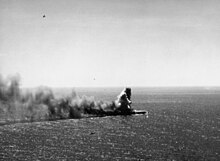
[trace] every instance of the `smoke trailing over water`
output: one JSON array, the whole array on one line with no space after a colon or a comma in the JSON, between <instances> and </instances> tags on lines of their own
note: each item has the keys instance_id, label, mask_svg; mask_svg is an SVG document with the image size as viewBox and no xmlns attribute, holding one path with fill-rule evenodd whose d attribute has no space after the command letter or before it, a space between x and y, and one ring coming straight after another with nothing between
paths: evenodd
<instances>
[{"instance_id":1,"label":"smoke trailing over water","mask_svg":"<svg viewBox=\"0 0 220 161\"><path fill-rule=\"evenodd\" d=\"M99 116L105 113L105 111L113 111L115 107L115 104L106 102L99 101L95 101L93 97L82 96L78 96L74 90L70 95L60 98L56 98L53 93L51 89L46 87L41 87L37 88L34 92L32 91L25 91L21 90L20 85L20 80L19 76L13 76L6 80L0 75L0 123L28 121L52 120L63 119L80 118L86 115L95 115Z\"/></svg>"}]
</instances>

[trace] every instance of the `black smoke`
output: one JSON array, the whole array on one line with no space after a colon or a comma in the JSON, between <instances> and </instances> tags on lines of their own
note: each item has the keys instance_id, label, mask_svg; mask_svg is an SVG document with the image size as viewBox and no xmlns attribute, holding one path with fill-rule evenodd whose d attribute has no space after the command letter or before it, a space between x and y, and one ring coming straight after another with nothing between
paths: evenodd
<instances>
[{"instance_id":1,"label":"black smoke","mask_svg":"<svg viewBox=\"0 0 220 161\"><path fill-rule=\"evenodd\" d=\"M5 79L0 75L0 123L16 122L27 121L55 120L62 119L72 119L85 117L90 116L100 116L104 115L108 111L114 111L115 107L114 102L110 103L101 101L95 101L94 97L82 96L78 96L74 90L70 95L60 98L55 98L54 94L50 88L46 87L40 87L33 91L25 91L20 88L20 76L15 76Z\"/></svg>"}]
</instances>

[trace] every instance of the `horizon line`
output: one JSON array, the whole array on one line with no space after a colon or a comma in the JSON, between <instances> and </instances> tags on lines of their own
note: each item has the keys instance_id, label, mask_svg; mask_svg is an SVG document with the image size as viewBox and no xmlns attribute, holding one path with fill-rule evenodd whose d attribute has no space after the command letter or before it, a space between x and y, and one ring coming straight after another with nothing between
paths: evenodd
<instances>
[{"instance_id":1,"label":"horizon line","mask_svg":"<svg viewBox=\"0 0 220 161\"><path fill-rule=\"evenodd\" d=\"M206 86L208 85L200 86L202 85L196 86L197 85L192 86L194 85L188 86L175 86L177 85L173 86L172 85L164 86L50 86L44 85L41 85L37 86L27 86L19 87L24 89L27 88L39 88L43 87L48 88L74 88L72 89L77 88L124 88L128 87L133 88L220 88L220 85L212 86L214 85L210 85Z\"/></svg>"}]
</instances>

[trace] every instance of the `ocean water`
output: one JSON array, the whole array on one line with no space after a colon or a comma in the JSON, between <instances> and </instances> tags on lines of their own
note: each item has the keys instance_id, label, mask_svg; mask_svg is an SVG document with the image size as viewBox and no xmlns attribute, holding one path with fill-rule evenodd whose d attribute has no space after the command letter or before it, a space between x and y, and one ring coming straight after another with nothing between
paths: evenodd
<instances>
[{"instance_id":1,"label":"ocean water","mask_svg":"<svg viewBox=\"0 0 220 161\"><path fill-rule=\"evenodd\" d=\"M135 109L147 110L150 114L146 115L118 116L88 118L65 120L32 122L8 124L0 126L0 160L194 160L220 160L220 92L219 88L132 88L132 107ZM93 96L95 100L110 101L115 100L117 95L121 92L122 88L74 88L79 95ZM73 90L65 89L53 89L56 95L66 95Z\"/></svg>"}]
</instances>

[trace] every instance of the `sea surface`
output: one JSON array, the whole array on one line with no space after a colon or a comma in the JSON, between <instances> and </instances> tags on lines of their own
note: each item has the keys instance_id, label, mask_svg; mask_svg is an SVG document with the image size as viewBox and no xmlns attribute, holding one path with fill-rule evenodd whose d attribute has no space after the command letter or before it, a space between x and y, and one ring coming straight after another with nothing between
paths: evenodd
<instances>
[{"instance_id":1,"label":"sea surface","mask_svg":"<svg viewBox=\"0 0 220 161\"><path fill-rule=\"evenodd\" d=\"M187 160L205 160L209 161L220 160L220 88L205 88L201 87L183 88L142 88L132 88L132 107L135 109L148 110L148 115L117 116L105 117L97 117L77 119L19 123L0 125L0 160L91 160L168 160L172 161ZM106 88L76 88L74 89L78 95L85 95L94 97L95 100L110 101L114 101L123 88ZM53 89L55 94L61 96L71 93L72 89L64 88L60 89Z\"/></svg>"}]
</instances>

